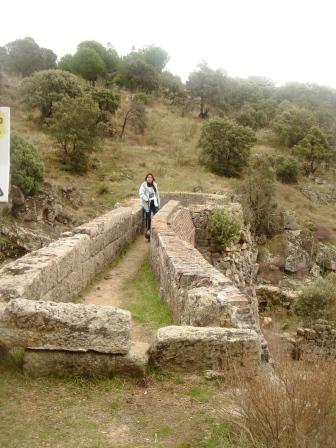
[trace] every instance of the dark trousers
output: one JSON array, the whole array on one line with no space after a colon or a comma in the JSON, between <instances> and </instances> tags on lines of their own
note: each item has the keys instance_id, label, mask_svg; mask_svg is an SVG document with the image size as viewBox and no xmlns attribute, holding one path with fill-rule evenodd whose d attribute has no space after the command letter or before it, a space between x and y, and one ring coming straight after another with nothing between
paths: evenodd
<instances>
[{"instance_id":1,"label":"dark trousers","mask_svg":"<svg viewBox=\"0 0 336 448\"><path fill-rule=\"evenodd\" d=\"M151 226L151 220L152 212L154 216L158 211L158 207L155 206L154 201L150 201L149 210L149 212L145 212L146 226L146 230L150 230Z\"/></svg>"}]
</instances>

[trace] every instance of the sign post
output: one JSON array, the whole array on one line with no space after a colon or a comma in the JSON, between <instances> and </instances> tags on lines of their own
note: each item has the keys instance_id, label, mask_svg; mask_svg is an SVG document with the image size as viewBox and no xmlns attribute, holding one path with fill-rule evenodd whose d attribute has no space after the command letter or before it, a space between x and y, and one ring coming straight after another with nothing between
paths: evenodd
<instances>
[{"instance_id":1,"label":"sign post","mask_svg":"<svg viewBox=\"0 0 336 448\"><path fill-rule=\"evenodd\" d=\"M0 107L0 203L8 203L9 187L10 161L10 108L6 107Z\"/></svg>"}]
</instances>

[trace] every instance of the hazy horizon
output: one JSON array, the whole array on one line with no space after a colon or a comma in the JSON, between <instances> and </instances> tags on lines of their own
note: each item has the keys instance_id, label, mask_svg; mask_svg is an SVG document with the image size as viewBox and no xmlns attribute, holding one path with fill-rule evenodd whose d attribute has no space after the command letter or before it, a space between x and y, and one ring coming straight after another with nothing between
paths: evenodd
<instances>
[{"instance_id":1,"label":"hazy horizon","mask_svg":"<svg viewBox=\"0 0 336 448\"><path fill-rule=\"evenodd\" d=\"M51 48L60 59L65 53L74 53L79 42L85 40L96 40L106 45L109 41L121 56L127 54L134 45L137 49L152 44L160 46L170 54L170 60L166 68L185 80L201 61L206 61L211 68L222 68L232 77L264 76L270 78L278 85L290 82L315 83L336 88L336 69L332 56L336 33L333 22L336 7L331 0L309 1L248 0L229 1L225 0L171 2L148 0L139 1L131 0L123 5L116 1L98 0L94 2L67 2L60 0L56 7L40 0L32 0L26 3L19 0L14 0L4 6L6 20L1 29L0 46L19 38L32 37L42 47Z\"/></svg>"}]
</instances>

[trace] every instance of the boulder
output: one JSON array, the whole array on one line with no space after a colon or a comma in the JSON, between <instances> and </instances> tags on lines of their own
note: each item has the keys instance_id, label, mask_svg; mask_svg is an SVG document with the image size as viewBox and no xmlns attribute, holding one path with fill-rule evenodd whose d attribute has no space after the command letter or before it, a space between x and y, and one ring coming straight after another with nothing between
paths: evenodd
<instances>
[{"instance_id":1,"label":"boulder","mask_svg":"<svg viewBox=\"0 0 336 448\"><path fill-rule=\"evenodd\" d=\"M103 353L124 354L128 352L130 347L130 328L131 316L129 312L110 306L102 306L67 303L61 303L41 301L34 301L23 299L14 299L7 303L0 312L0 343L10 347L17 347L51 350L86 351L92 350Z\"/></svg>"},{"instance_id":2,"label":"boulder","mask_svg":"<svg viewBox=\"0 0 336 448\"><path fill-rule=\"evenodd\" d=\"M98 375L107 376L116 375L145 376L148 362L148 354L149 344L139 342L133 344L129 352L125 355L120 355L99 353L91 351L87 352L54 351L44 350L25 350L23 365L24 371L29 374L35 376L58 375L80 375L89 376Z\"/></svg>"},{"instance_id":3,"label":"boulder","mask_svg":"<svg viewBox=\"0 0 336 448\"><path fill-rule=\"evenodd\" d=\"M291 243L288 243L288 253L286 257L285 264L284 268L286 272L295 273L299 271L305 271L308 269L309 259L309 254L299 246L295 245Z\"/></svg>"},{"instance_id":4,"label":"boulder","mask_svg":"<svg viewBox=\"0 0 336 448\"><path fill-rule=\"evenodd\" d=\"M150 360L158 367L176 371L188 371L192 372L209 370L222 371L230 371L242 368L251 372L255 372L259 365L261 358L261 342L259 336L254 330L212 327L170 326L161 328L157 332L156 338L150 350Z\"/></svg>"},{"instance_id":5,"label":"boulder","mask_svg":"<svg viewBox=\"0 0 336 448\"><path fill-rule=\"evenodd\" d=\"M336 246L335 246L331 244L327 244L319 243L319 244L316 256L316 263L322 268L333 271L336 271Z\"/></svg>"}]
</instances>

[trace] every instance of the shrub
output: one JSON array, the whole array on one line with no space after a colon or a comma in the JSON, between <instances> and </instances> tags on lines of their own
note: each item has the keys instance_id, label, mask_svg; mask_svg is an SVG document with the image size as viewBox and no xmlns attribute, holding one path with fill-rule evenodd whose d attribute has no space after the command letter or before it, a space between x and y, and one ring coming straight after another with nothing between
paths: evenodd
<instances>
[{"instance_id":1,"label":"shrub","mask_svg":"<svg viewBox=\"0 0 336 448\"><path fill-rule=\"evenodd\" d=\"M316 280L302 289L301 294L294 307L295 313L303 317L307 323L319 318L329 318L336 319L336 273L330 273L324 278L320 278Z\"/></svg>"},{"instance_id":2,"label":"shrub","mask_svg":"<svg viewBox=\"0 0 336 448\"><path fill-rule=\"evenodd\" d=\"M41 119L44 120L52 115L53 109L53 105L64 98L74 98L82 95L82 90L78 78L74 75L65 71L57 70L49 70L36 73L22 82L21 91L23 101L28 109L38 109L41 114Z\"/></svg>"},{"instance_id":3,"label":"shrub","mask_svg":"<svg viewBox=\"0 0 336 448\"><path fill-rule=\"evenodd\" d=\"M149 105L150 103L150 96L144 92L139 92L134 95L134 100L137 101L141 102L145 105Z\"/></svg>"},{"instance_id":4,"label":"shrub","mask_svg":"<svg viewBox=\"0 0 336 448\"><path fill-rule=\"evenodd\" d=\"M241 225L238 219L223 209L214 209L211 213L209 217L208 227L211 235L218 244L224 247L228 246L230 243L236 239L240 232Z\"/></svg>"},{"instance_id":5,"label":"shrub","mask_svg":"<svg viewBox=\"0 0 336 448\"><path fill-rule=\"evenodd\" d=\"M100 109L90 96L85 96L77 98L67 98L55 104L53 116L47 120L48 130L56 140L61 147L63 152L63 161L69 170L80 173L86 172L88 168L90 154L98 148L104 127L103 123L97 123L100 116Z\"/></svg>"},{"instance_id":6,"label":"shrub","mask_svg":"<svg viewBox=\"0 0 336 448\"><path fill-rule=\"evenodd\" d=\"M292 147L298 143L303 139L309 130L314 124L314 120L312 115L310 111L303 109L292 107L279 114L276 118L273 125L273 128L280 138L281 141L289 147Z\"/></svg>"},{"instance_id":7,"label":"shrub","mask_svg":"<svg viewBox=\"0 0 336 448\"><path fill-rule=\"evenodd\" d=\"M107 183L105 182L103 182L99 185L98 190L98 194L102 195L108 193L109 191L109 187Z\"/></svg>"},{"instance_id":8,"label":"shrub","mask_svg":"<svg viewBox=\"0 0 336 448\"><path fill-rule=\"evenodd\" d=\"M292 158L278 157L275 162L275 166L277 179L284 183L290 184L297 183L298 179L299 171L299 165L296 160Z\"/></svg>"},{"instance_id":9,"label":"shrub","mask_svg":"<svg viewBox=\"0 0 336 448\"><path fill-rule=\"evenodd\" d=\"M334 446L336 431L335 421L336 405L335 397L336 391L336 374L335 363L331 362L318 363L311 359L309 363L297 362L290 362L283 359L275 363L271 373L256 375L248 381L237 377L237 383L231 388L235 405L232 410L223 409L223 418L236 423L238 427L244 429L252 442L255 448L302 448L329 447Z\"/></svg>"},{"instance_id":10,"label":"shrub","mask_svg":"<svg viewBox=\"0 0 336 448\"><path fill-rule=\"evenodd\" d=\"M10 149L11 157L11 183L21 188L22 191L26 194L33 194L39 189L44 177L44 165L42 159L34 145L33 145L17 134L12 134L11 137Z\"/></svg>"},{"instance_id":11,"label":"shrub","mask_svg":"<svg viewBox=\"0 0 336 448\"><path fill-rule=\"evenodd\" d=\"M198 144L201 149L201 162L207 166L212 172L230 177L239 175L248 164L250 154L250 150L252 146L256 141L254 132L248 127L242 126L231 120L219 118L214 118L205 123L202 128L200 139Z\"/></svg>"}]
</instances>

